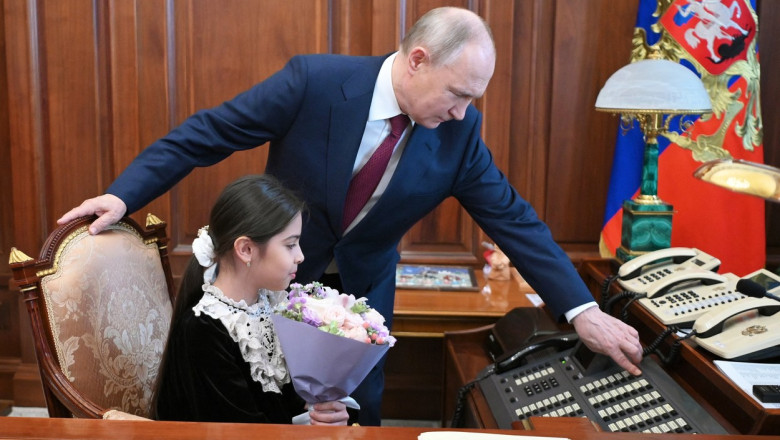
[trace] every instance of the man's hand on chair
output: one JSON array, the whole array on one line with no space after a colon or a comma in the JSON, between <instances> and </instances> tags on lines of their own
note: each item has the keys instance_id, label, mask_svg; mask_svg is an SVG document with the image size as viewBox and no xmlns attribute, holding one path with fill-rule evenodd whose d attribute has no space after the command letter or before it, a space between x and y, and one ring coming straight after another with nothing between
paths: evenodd
<instances>
[{"instance_id":1,"label":"man's hand on chair","mask_svg":"<svg viewBox=\"0 0 780 440\"><path fill-rule=\"evenodd\" d=\"M107 194L86 200L80 205L72 209L57 220L58 224L63 225L77 218L95 214L99 216L89 227L89 233L93 235L97 234L110 225L115 223L121 219L125 214L127 210L125 203L117 197L111 194Z\"/></svg>"}]
</instances>

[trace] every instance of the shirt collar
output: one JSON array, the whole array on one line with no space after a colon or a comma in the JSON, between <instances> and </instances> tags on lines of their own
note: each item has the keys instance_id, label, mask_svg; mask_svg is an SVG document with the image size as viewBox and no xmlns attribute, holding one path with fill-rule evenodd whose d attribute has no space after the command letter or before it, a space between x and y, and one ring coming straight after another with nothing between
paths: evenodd
<instances>
[{"instance_id":1,"label":"shirt collar","mask_svg":"<svg viewBox=\"0 0 780 440\"><path fill-rule=\"evenodd\" d=\"M393 62L397 55L397 51L385 59L380 69L375 86L369 113L368 121L374 121L388 119L401 113L393 88L391 75Z\"/></svg>"}]
</instances>

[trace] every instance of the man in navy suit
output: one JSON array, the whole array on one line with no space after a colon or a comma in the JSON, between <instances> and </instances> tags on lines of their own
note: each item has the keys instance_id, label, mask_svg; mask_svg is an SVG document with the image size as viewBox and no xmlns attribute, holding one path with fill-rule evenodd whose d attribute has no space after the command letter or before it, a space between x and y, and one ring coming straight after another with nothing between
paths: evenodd
<instances>
[{"instance_id":1,"label":"man in navy suit","mask_svg":"<svg viewBox=\"0 0 780 440\"><path fill-rule=\"evenodd\" d=\"M196 167L213 165L233 153L270 142L267 170L306 199L310 214L300 241L306 260L298 267L298 282L318 280L355 296L363 296L392 323L398 242L411 227L445 199L453 195L492 240L496 242L557 318L571 322L584 342L594 351L606 354L631 373L640 374L641 349L636 330L600 311L566 254L562 251L530 205L519 196L496 166L480 136L481 115L470 103L484 93L494 70L496 53L489 27L479 16L465 9L447 7L430 10L410 30L397 53L379 57L327 55L294 56L283 69L247 91L213 109L199 111L141 153L108 189L106 194L83 202L60 219L60 224L77 217L96 213L101 216L89 231L95 233L167 191ZM390 130L388 119L399 114L408 115L412 122L404 131L375 190L355 219L342 226L345 199L351 179L363 166ZM382 362L352 395L361 405L360 424L377 426L383 386Z\"/></svg>"}]
</instances>

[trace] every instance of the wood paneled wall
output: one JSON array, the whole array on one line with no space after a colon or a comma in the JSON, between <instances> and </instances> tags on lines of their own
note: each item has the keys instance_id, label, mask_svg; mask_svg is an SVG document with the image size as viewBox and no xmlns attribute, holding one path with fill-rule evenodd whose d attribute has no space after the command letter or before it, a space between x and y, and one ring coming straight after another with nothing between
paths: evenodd
<instances>
[{"instance_id":1,"label":"wood paneled wall","mask_svg":"<svg viewBox=\"0 0 780 440\"><path fill-rule=\"evenodd\" d=\"M637 3L621 0L287 0L283 2L252 0L3 0L0 41L0 259L6 262L12 245L34 257L59 216L85 199L99 194L143 148L199 109L214 106L279 70L291 55L303 53L381 54L394 51L407 28L425 11L444 4L470 8L486 18L493 30L499 55L495 74L485 96L476 104L485 115L484 136L498 165L550 226L555 237L574 259L597 252L617 123L613 116L592 110L597 93L609 75L627 62ZM197 229L207 221L209 207L223 186L240 174L262 172L267 153L261 148L236 154L217 166L196 170L172 190L135 214L138 220L151 211L169 223L174 274L180 276ZM9 284L10 271L4 262L0 267L0 399L15 399L18 405L42 403L35 389L37 375L25 314L14 287ZM479 263L484 235L452 199L447 201L407 234L400 246L405 262ZM768 105L780 92L780 3L761 2L762 97ZM763 105L765 161L780 166L780 138L776 106ZM780 211L775 204L767 210L767 245L771 263L780 265L780 229Z\"/></svg>"}]
</instances>

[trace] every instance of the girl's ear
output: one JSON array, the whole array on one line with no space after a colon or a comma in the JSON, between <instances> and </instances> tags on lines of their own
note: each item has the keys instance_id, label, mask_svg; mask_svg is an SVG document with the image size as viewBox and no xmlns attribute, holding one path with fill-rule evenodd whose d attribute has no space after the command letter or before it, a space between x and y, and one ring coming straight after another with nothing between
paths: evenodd
<instances>
[{"instance_id":1,"label":"girl's ear","mask_svg":"<svg viewBox=\"0 0 780 440\"><path fill-rule=\"evenodd\" d=\"M256 261L254 242L249 238L245 236L239 236L234 242L234 252L237 258L244 264L253 260L253 256Z\"/></svg>"}]
</instances>

